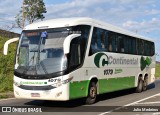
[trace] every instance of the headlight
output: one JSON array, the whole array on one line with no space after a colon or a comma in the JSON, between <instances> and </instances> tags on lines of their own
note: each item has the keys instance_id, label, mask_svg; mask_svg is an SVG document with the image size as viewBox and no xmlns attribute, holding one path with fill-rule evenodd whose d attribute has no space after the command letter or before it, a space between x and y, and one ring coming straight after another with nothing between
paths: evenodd
<instances>
[{"instance_id":1,"label":"headlight","mask_svg":"<svg viewBox=\"0 0 160 115\"><path fill-rule=\"evenodd\" d=\"M73 78L72 76L71 78L69 78L61 82L62 81L57 81L59 82L53 84L51 85L55 87L59 87L63 84L66 84L70 82Z\"/></svg>"},{"instance_id":2,"label":"headlight","mask_svg":"<svg viewBox=\"0 0 160 115\"><path fill-rule=\"evenodd\" d=\"M64 84L69 83L73 78L74 77L71 77L67 79L61 82Z\"/></svg>"}]
</instances>

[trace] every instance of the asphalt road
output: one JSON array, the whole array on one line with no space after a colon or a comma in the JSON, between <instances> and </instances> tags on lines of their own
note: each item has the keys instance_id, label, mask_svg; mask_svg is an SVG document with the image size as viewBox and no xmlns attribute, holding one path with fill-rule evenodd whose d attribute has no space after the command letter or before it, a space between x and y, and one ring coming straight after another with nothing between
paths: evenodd
<instances>
[{"instance_id":1,"label":"asphalt road","mask_svg":"<svg viewBox=\"0 0 160 115\"><path fill-rule=\"evenodd\" d=\"M104 95L99 95L96 103L92 105L85 105L84 103L84 99L73 100L65 102L48 101L36 100L17 99L1 100L0 101L0 106L6 106L8 107L15 106L19 106L15 108L27 108L25 107L34 108L40 108L42 109L42 113L34 113L31 114L37 115L44 115L44 111L46 115L96 115L114 114L123 115L127 114L126 115L130 114L137 115L141 114L148 115L152 114L153 115L160 115L160 80L156 80L155 83L150 85L148 90L141 93L134 93L135 89L132 89L121 91L110 93L102 94ZM7 115L10 113L6 112L2 112L0 115ZM17 115L21 115L22 113L18 112L19 113L11 113ZM12 107L12 111L16 111L17 109L14 110L13 107ZM23 113L24 114L30 114L32 113Z\"/></svg>"}]
</instances>

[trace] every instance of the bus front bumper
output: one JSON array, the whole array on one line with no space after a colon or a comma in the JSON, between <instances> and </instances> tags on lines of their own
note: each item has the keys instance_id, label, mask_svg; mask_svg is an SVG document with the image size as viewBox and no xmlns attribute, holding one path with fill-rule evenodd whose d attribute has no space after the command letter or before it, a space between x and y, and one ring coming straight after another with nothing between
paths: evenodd
<instances>
[{"instance_id":1,"label":"bus front bumper","mask_svg":"<svg viewBox=\"0 0 160 115\"><path fill-rule=\"evenodd\" d=\"M64 101L69 100L69 91L70 81L67 79L70 78L66 75L67 76L60 76L52 79L38 80L34 80L24 79L14 76L14 86L13 84L14 92L14 96L17 98L27 99L44 100L49 100ZM59 79L61 80L61 82L54 82ZM62 78L64 77L65 79Z\"/></svg>"},{"instance_id":2,"label":"bus front bumper","mask_svg":"<svg viewBox=\"0 0 160 115\"><path fill-rule=\"evenodd\" d=\"M43 100L49 100L64 101L69 100L69 83L67 83L53 89L47 90L26 90L14 85L14 94L16 98L28 99Z\"/></svg>"}]
</instances>

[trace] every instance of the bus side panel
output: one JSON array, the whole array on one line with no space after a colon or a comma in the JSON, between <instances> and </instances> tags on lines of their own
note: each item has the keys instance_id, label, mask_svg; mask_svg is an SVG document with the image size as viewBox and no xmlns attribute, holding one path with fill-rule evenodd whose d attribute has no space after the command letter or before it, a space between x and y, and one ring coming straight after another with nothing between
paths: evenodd
<instances>
[{"instance_id":1,"label":"bus side panel","mask_svg":"<svg viewBox=\"0 0 160 115\"><path fill-rule=\"evenodd\" d=\"M86 75L86 69L82 67L80 68L79 68L73 71L68 75L73 77L73 78L69 85L69 99L74 99L78 98L85 97L88 95L88 88L90 81L89 79L84 79Z\"/></svg>"},{"instance_id":2,"label":"bus side panel","mask_svg":"<svg viewBox=\"0 0 160 115\"><path fill-rule=\"evenodd\" d=\"M100 94L108 92L118 91L119 90L131 88L135 87L135 76L131 76L127 77L114 78L104 79L99 79L99 92Z\"/></svg>"},{"instance_id":3,"label":"bus side panel","mask_svg":"<svg viewBox=\"0 0 160 115\"><path fill-rule=\"evenodd\" d=\"M70 99L74 99L84 97L86 97L88 93L88 90L89 80L85 80L87 81L75 81L71 83L70 82L69 90L70 94L69 92L69 97Z\"/></svg>"}]
</instances>

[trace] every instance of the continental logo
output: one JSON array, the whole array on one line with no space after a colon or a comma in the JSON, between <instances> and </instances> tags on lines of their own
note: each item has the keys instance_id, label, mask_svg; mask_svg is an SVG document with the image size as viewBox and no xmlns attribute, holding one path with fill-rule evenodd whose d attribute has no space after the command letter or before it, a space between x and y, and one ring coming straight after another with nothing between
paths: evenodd
<instances>
[{"instance_id":1,"label":"continental logo","mask_svg":"<svg viewBox=\"0 0 160 115\"><path fill-rule=\"evenodd\" d=\"M108 59L109 60L108 56L104 53L99 53L95 56L94 61L95 65L99 68L101 67L105 67L104 66L109 64L109 63Z\"/></svg>"},{"instance_id":2,"label":"continental logo","mask_svg":"<svg viewBox=\"0 0 160 115\"><path fill-rule=\"evenodd\" d=\"M94 61L95 65L99 68L104 67L106 65L139 65L139 61L140 63L140 67L142 71L148 66L150 66L151 62L152 64L152 59L148 57L144 58L143 55L140 60L140 62L138 58L128 58L121 56L123 57L116 57L108 56L104 53L99 53L95 55Z\"/></svg>"},{"instance_id":3,"label":"continental logo","mask_svg":"<svg viewBox=\"0 0 160 115\"><path fill-rule=\"evenodd\" d=\"M151 58L147 57L146 56L146 60L142 55L140 63L141 65L141 69L142 71L147 67L145 66L150 66L150 65L152 62Z\"/></svg>"},{"instance_id":4,"label":"continental logo","mask_svg":"<svg viewBox=\"0 0 160 115\"><path fill-rule=\"evenodd\" d=\"M104 53L99 53L95 55L94 61L95 65L99 68L104 67L106 65L138 65L138 58L128 58L121 56L123 57L118 57L108 56Z\"/></svg>"}]
</instances>

